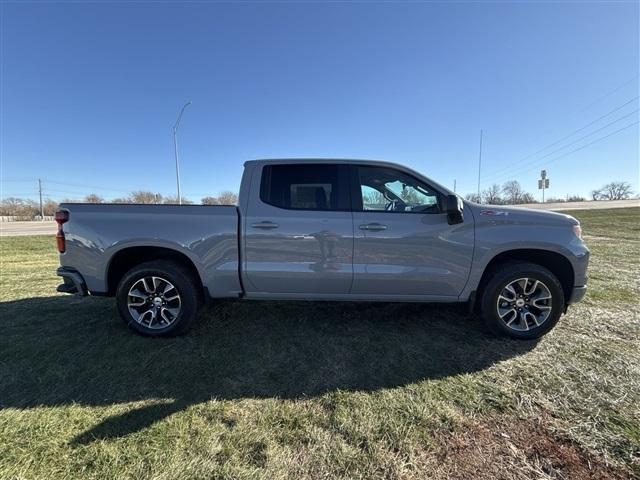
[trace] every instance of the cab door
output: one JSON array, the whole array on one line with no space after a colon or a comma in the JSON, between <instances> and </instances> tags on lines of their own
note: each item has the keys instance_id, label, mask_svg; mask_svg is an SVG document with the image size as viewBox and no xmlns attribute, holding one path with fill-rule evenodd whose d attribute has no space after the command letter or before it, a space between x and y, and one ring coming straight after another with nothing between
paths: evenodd
<instances>
[{"instance_id":1,"label":"cab door","mask_svg":"<svg viewBox=\"0 0 640 480\"><path fill-rule=\"evenodd\" d=\"M243 278L248 296L258 296L262 294L278 294L286 296L302 294L307 298L346 294L350 291L353 275L353 221L350 209L350 195L347 165L323 163L299 163L267 164L259 166L253 176L244 227L244 241Z\"/></svg>"},{"instance_id":2,"label":"cab door","mask_svg":"<svg viewBox=\"0 0 640 480\"><path fill-rule=\"evenodd\" d=\"M409 297L456 298L464 288L470 271L474 244L473 222L469 217L459 224L449 226L446 213L442 211L442 195L423 181L406 172L385 166L352 165L351 172L354 224L354 279L351 293L355 295L368 295L387 296L399 298Z\"/></svg>"}]
</instances>

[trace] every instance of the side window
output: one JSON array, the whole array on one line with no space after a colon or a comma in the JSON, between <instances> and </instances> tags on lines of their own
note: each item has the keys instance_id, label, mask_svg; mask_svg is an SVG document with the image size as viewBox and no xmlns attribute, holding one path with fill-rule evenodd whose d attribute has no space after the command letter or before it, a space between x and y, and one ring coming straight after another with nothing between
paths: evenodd
<instances>
[{"instance_id":1,"label":"side window","mask_svg":"<svg viewBox=\"0 0 640 480\"><path fill-rule=\"evenodd\" d=\"M261 182L260 197L263 202L280 208L306 210L348 210L348 186L341 179L346 178L346 166L326 164L294 164L292 165L266 165L263 169Z\"/></svg>"},{"instance_id":2,"label":"side window","mask_svg":"<svg viewBox=\"0 0 640 480\"><path fill-rule=\"evenodd\" d=\"M362 198L362 211L381 211L407 213L440 213L438 194L428 186L416 179L402 172L393 169L382 167L374 167L358 166L358 177Z\"/></svg>"}]
</instances>

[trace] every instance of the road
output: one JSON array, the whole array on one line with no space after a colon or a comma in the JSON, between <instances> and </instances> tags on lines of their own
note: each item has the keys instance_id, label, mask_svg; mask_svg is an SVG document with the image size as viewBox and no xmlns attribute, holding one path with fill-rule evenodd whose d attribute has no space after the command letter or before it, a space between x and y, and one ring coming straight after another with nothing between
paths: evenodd
<instances>
[{"instance_id":1,"label":"road","mask_svg":"<svg viewBox=\"0 0 640 480\"><path fill-rule=\"evenodd\" d=\"M528 208L550 210L581 210L604 209L617 208L636 207L640 207L640 199L631 199L627 200L601 201L594 202L594 201L575 202L545 203L519 205L517 206Z\"/></svg>"},{"instance_id":2,"label":"road","mask_svg":"<svg viewBox=\"0 0 640 480\"><path fill-rule=\"evenodd\" d=\"M40 235L55 235L56 231L56 223L53 221L17 221L15 222L0 222L0 237L11 236Z\"/></svg>"},{"instance_id":3,"label":"road","mask_svg":"<svg viewBox=\"0 0 640 480\"><path fill-rule=\"evenodd\" d=\"M561 203L529 204L518 206L529 208L551 210L574 210L597 209L622 208L629 207L640 207L640 199L631 199L633 200L607 201L592 202L594 201ZM17 221L15 222L0 222L0 237L11 236L38 235L54 235L56 231L56 223L52 221L39 222L41 221Z\"/></svg>"}]
</instances>

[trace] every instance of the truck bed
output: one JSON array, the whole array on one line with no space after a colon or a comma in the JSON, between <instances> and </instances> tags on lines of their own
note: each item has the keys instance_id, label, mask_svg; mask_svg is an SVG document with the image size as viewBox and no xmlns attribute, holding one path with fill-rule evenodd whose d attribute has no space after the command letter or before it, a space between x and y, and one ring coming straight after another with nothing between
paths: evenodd
<instances>
[{"instance_id":1,"label":"truck bed","mask_svg":"<svg viewBox=\"0 0 640 480\"><path fill-rule=\"evenodd\" d=\"M59 206L69 211L69 221L63 226L66 238L66 251L61 257L61 266L83 266L83 275L89 290L94 294L113 292L114 285L110 285L108 280L109 266L122 255L136 255L136 247L156 247L159 253L163 249L170 249L184 255L197 265L199 275L205 288L212 297L233 296L242 293L239 278L238 227L238 212L236 206L171 205L139 204L106 204L64 203Z\"/></svg>"}]
</instances>

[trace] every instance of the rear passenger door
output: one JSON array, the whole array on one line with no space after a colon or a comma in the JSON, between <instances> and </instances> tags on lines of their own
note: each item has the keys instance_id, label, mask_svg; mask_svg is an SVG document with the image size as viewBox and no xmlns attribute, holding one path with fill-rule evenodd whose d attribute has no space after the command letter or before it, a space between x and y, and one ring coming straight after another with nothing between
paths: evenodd
<instances>
[{"instance_id":1,"label":"rear passenger door","mask_svg":"<svg viewBox=\"0 0 640 480\"><path fill-rule=\"evenodd\" d=\"M263 164L253 175L244 227L244 242L243 277L248 295L256 297L262 294L293 296L300 294L306 298L325 295L345 294L349 293L353 276L353 222L350 207L350 195L347 165L317 163L299 164L285 164Z\"/></svg>"}]
</instances>

